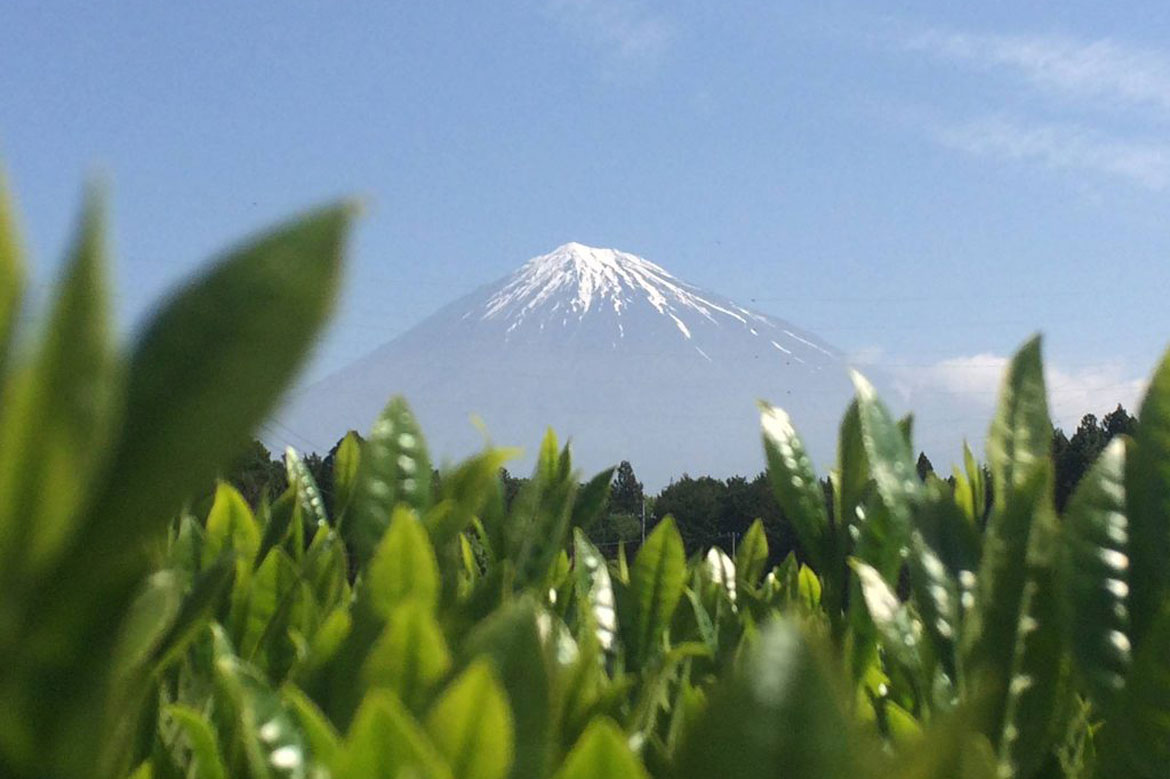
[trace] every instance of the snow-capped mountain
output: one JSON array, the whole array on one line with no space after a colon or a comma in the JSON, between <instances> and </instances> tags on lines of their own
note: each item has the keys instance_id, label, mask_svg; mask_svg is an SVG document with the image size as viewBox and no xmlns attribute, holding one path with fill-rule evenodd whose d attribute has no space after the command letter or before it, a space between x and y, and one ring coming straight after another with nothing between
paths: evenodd
<instances>
[{"instance_id":1,"label":"snow-capped mountain","mask_svg":"<svg viewBox=\"0 0 1170 779\"><path fill-rule=\"evenodd\" d=\"M366 430L391 394L405 394L418 416L432 451L440 457L460 458L483 445L483 434L470 419L481 418L494 443L535 448L547 425L572 439L575 456L584 468L592 471L628 458L649 489L681 474L751 475L763 468L755 399L766 398L788 409L818 460L832 454L835 426L852 392L842 356L825 342L785 321L756 312L684 282L653 262L624 252L569 243L527 262L511 275L455 301L409 331L300 393L282 416L287 425L311 440L333 442L348 429Z\"/></svg>"}]
</instances>

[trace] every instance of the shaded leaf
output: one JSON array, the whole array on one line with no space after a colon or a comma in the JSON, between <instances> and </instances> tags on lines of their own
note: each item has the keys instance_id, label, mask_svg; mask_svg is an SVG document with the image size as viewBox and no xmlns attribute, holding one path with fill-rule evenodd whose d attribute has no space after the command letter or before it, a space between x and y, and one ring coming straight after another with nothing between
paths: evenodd
<instances>
[{"instance_id":1,"label":"shaded leaf","mask_svg":"<svg viewBox=\"0 0 1170 779\"><path fill-rule=\"evenodd\" d=\"M481 657L490 659L507 694L515 725L515 745L512 777L546 777L551 743L552 677L538 621L548 617L540 613L529 599L508 604L479 624L468 637L463 647L464 657L473 661Z\"/></svg>"},{"instance_id":2,"label":"shaded leaf","mask_svg":"<svg viewBox=\"0 0 1170 779\"><path fill-rule=\"evenodd\" d=\"M1108 445L1076 487L1065 511L1065 542L1067 549L1067 582L1070 618L1069 646L1092 696L1104 710L1110 709L1122 687L1131 663L1129 609L1129 538L1125 486L1125 441L1117 437Z\"/></svg>"},{"instance_id":3,"label":"shaded leaf","mask_svg":"<svg viewBox=\"0 0 1170 779\"><path fill-rule=\"evenodd\" d=\"M16 226L14 208L4 171L0 168L0 380L4 376L7 363L7 357L17 317L20 312L25 274L22 245Z\"/></svg>"},{"instance_id":4,"label":"shaded leaf","mask_svg":"<svg viewBox=\"0 0 1170 779\"><path fill-rule=\"evenodd\" d=\"M677 777L726 777L730 779L781 776L855 779L860 766L857 760L859 735L854 735L821 659L829 653L813 648L793 625L780 621L767 626L739 673L714 693L710 706L688 733L675 763Z\"/></svg>"},{"instance_id":5,"label":"shaded leaf","mask_svg":"<svg viewBox=\"0 0 1170 779\"><path fill-rule=\"evenodd\" d=\"M1155 371L1141 405L1132 448L1127 463L1127 490L1130 548L1130 608L1134 647L1140 645L1146 632L1160 612L1161 605L1170 591L1170 505L1170 351Z\"/></svg>"},{"instance_id":6,"label":"shaded leaf","mask_svg":"<svg viewBox=\"0 0 1170 779\"><path fill-rule=\"evenodd\" d=\"M224 779L226 774L215 734L207 720L197 711L186 706L175 703L166 707L164 711L179 727L185 736L192 753L192 776L198 779Z\"/></svg>"}]
</instances>

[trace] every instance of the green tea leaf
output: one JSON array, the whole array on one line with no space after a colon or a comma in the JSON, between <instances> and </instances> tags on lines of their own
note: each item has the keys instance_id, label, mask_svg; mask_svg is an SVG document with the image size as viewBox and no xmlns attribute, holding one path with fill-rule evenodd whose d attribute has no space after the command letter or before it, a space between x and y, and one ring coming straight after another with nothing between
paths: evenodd
<instances>
[{"instance_id":1,"label":"green tea leaf","mask_svg":"<svg viewBox=\"0 0 1170 779\"><path fill-rule=\"evenodd\" d=\"M231 556L225 554L198 575L182 602L180 608L167 633L158 643L151 660L159 666L165 666L183 652L194 639L197 633L205 628L210 617L232 585L236 569Z\"/></svg>"},{"instance_id":2,"label":"green tea leaf","mask_svg":"<svg viewBox=\"0 0 1170 779\"><path fill-rule=\"evenodd\" d=\"M934 655L938 658L947 677L953 682L958 680L958 662L957 647L962 627L962 609L960 589L955 578L948 572L947 567L918 531L914 530L911 535L910 554L908 561L911 589L914 601L921 616L925 633L932 642ZM967 577L974 577L968 571Z\"/></svg>"},{"instance_id":3,"label":"green tea leaf","mask_svg":"<svg viewBox=\"0 0 1170 779\"><path fill-rule=\"evenodd\" d=\"M427 779L445 779L452 776L451 770L423 729L391 692L384 690L373 690L363 699L347 735L344 748L338 754L333 774L340 779L413 779L418 776Z\"/></svg>"},{"instance_id":4,"label":"green tea leaf","mask_svg":"<svg viewBox=\"0 0 1170 779\"><path fill-rule=\"evenodd\" d=\"M435 704L426 718L427 728L440 752L446 756L455 779L502 779L508 772L513 760L513 723L507 699L489 663L481 661L473 664L457 678Z\"/></svg>"},{"instance_id":5,"label":"green tea leaf","mask_svg":"<svg viewBox=\"0 0 1170 779\"><path fill-rule=\"evenodd\" d=\"M132 354L126 407L132 409L115 455L113 469L120 478L105 491L94 512L92 531L85 540L104 550L115 538L119 547L168 516L190 495L211 481L217 471L246 443L252 430L270 412L304 358L329 313L338 284L342 248L353 210L347 205L320 210L232 252L201 277L177 293L148 323Z\"/></svg>"},{"instance_id":6,"label":"green tea leaf","mask_svg":"<svg viewBox=\"0 0 1170 779\"><path fill-rule=\"evenodd\" d=\"M573 747L561 768L555 775L555 779L594 779L598 777L617 779L646 779L648 775L641 764L631 751L620 729L608 718L599 718L592 721Z\"/></svg>"},{"instance_id":7,"label":"green tea leaf","mask_svg":"<svg viewBox=\"0 0 1170 779\"><path fill-rule=\"evenodd\" d=\"M837 494L835 517L841 525L853 525L860 521L857 511L863 504L871 482L870 469L864 441L860 413L860 403L855 395L843 416L838 435Z\"/></svg>"},{"instance_id":8,"label":"green tea leaf","mask_svg":"<svg viewBox=\"0 0 1170 779\"><path fill-rule=\"evenodd\" d=\"M129 607L115 656L121 673L144 666L160 644L177 617L183 601L183 582L174 571L159 571L148 578L141 590Z\"/></svg>"},{"instance_id":9,"label":"green tea leaf","mask_svg":"<svg viewBox=\"0 0 1170 779\"><path fill-rule=\"evenodd\" d=\"M17 229L13 204L4 171L0 168L0 387L6 372L8 354L17 317L21 307L25 273L21 241Z\"/></svg>"},{"instance_id":10,"label":"green tea leaf","mask_svg":"<svg viewBox=\"0 0 1170 779\"><path fill-rule=\"evenodd\" d=\"M1092 696L1105 712L1111 709L1122 687L1131 662L1131 647L1129 615L1130 570L1127 565L1130 551L1125 484L1126 445L1122 438L1114 438L1077 486L1065 510L1066 577L1070 616L1069 646Z\"/></svg>"},{"instance_id":11,"label":"green tea leaf","mask_svg":"<svg viewBox=\"0 0 1170 779\"><path fill-rule=\"evenodd\" d=\"M422 516L430 505L432 469L421 431L405 400L395 396L379 416L362 448L352 500L341 530L361 563L369 562L398 504L402 502Z\"/></svg>"},{"instance_id":12,"label":"green tea leaf","mask_svg":"<svg viewBox=\"0 0 1170 779\"><path fill-rule=\"evenodd\" d=\"M890 586L876 569L859 560L853 559L850 563L857 576L867 610L887 652L907 669L915 673L921 673L923 663L920 648L922 637L922 626L913 616L906 604L902 603Z\"/></svg>"},{"instance_id":13,"label":"green tea leaf","mask_svg":"<svg viewBox=\"0 0 1170 779\"><path fill-rule=\"evenodd\" d=\"M769 477L778 501L785 514L792 523L802 546L814 568L821 570L826 560L826 539L829 523L822 492L810 459L787 414L780 409L761 403L761 420Z\"/></svg>"},{"instance_id":14,"label":"green tea leaf","mask_svg":"<svg viewBox=\"0 0 1170 779\"><path fill-rule=\"evenodd\" d=\"M213 625L214 667L216 684L231 702L231 709L236 720L235 731L239 736L248 768L252 775L295 778L305 774L306 742L293 717L284 707L280 698L251 666L241 661L232 651L225 634L217 627Z\"/></svg>"},{"instance_id":15,"label":"green tea leaf","mask_svg":"<svg viewBox=\"0 0 1170 779\"><path fill-rule=\"evenodd\" d=\"M1006 481L1009 497L996 501L987 531L974 611L971 615L964 643L969 647L965 668L971 690L980 692L985 704L984 730L995 748L1001 771L1013 771L1025 776L1040 766L1055 738L1055 714L1067 667L1063 643L1065 624L1058 583L1057 556L1061 543L1052 497L1052 466L1045 458L1033 464L1031 472L1023 481Z\"/></svg>"},{"instance_id":16,"label":"green tea leaf","mask_svg":"<svg viewBox=\"0 0 1170 779\"><path fill-rule=\"evenodd\" d=\"M206 567L216 560L224 550L230 548L243 563L246 570L251 570L260 546L260 530L250 508L244 499L233 486L221 482L217 487L213 504L207 519L205 539L202 552L202 565Z\"/></svg>"},{"instance_id":17,"label":"green tea leaf","mask_svg":"<svg viewBox=\"0 0 1170 779\"><path fill-rule=\"evenodd\" d=\"M286 684L279 690L283 702L295 717L305 738L309 752L315 762L327 766L336 764L341 746L340 736L324 714L306 694L294 685Z\"/></svg>"},{"instance_id":18,"label":"green tea leaf","mask_svg":"<svg viewBox=\"0 0 1170 779\"><path fill-rule=\"evenodd\" d=\"M1028 577L1022 596L1014 654L1006 691L1002 729L997 740L1001 775L1009 769L1017 776L1032 776L1046 759L1058 734L1055 729L1059 697L1064 691L1063 684L1066 667L1063 642L1065 631L1062 608L1052 553L1059 543L1054 514L1038 518L1033 533L1028 565Z\"/></svg>"},{"instance_id":19,"label":"green tea leaf","mask_svg":"<svg viewBox=\"0 0 1170 779\"><path fill-rule=\"evenodd\" d=\"M423 602L413 600L398 607L392 612L383 633L368 654L363 667L362 678L367 688L387 687L411 710L420 711L432 687L449 671L451 661L441 629Z\"/></svg>"},{"instance_id":20,"label":"green tea leaf","mask_svg":"<svg viewBox=\"0 0 1170 779\"><path fill-rule=\"evenodd\" d=\"M645 662L660 644L662 635L669 624L685 588L686 564L683 543L672 518L666 517L654 529L636 556L630 579L630 592L635 606L634 629L630 643L631 653L637 662Z\"/></svg>"},{"instance_id":21,"label":"green tea leaf","mask_svg":"<svg viewBox=\"0 0 1170 779\"><path fill-rule=\"evenodd\" d=\"M1139 646L1170 591L1170 501L1170 352L1168 352L1154 373L1139 411L1133 446L1127 465L1127 491L1130 546L1130 606L1134 646Z\"/></svg>"},{"instance_id":22,"label":"green tea leaf","mask_svg":"<svg viewBox=\"0 0 1170 779\"><path fill-rule=\"evenodd\" d=\"M1164 602L1160 613L1150 626L1142 644L1135 648L1132 666L1118 705L1105 725L1104 742L1097 775L1150 779L1165 777L1170 760L1170 602Z\"/></svg>"},{"instance_id":23,"label":"green tea leaf","mask_svg":"<svg viewBox=\"0 0 1170 779\"><path fill-rule=\"evenodd\" d=\"M332 478L334 515L334 521L339 525L344 524L344 517L355 493L360 466L361 440L355 431L350 430L344 437L338 446L333 465Z\"/></svg>"},{"instance_id":24,"label":"green tea leaf","mask_svg":"<svg viewBox=\"0 0 1170 779\"><path fill-rule=\"evenodd\" d=\"M764 628L758 643L734 678L715 691L709 707L686 736L675 762L677 777L726 777L730 779L780 776L855 779L861 766L857 758L861 738L850 726L823 660L829 653L810 645L794 625L779 620Z\"/></svg>"},{"instance_id":25,"label":"green tea leaf","mask_svg":"<svg viewBox=\"0 0 1170 779\"><path fill-rule=\"evenodd\" d=\"M552 674L541 636L540 620L547 619L528 598L508 604L479 624L464 643L462 655L472 662L481 658L490 659L508 697L515 725L515 757L511 774L516 779L534 779L547 776L551 744Z\"/></svg>"},{"instance_id":26,"label":"green tea leaf","mask_svg":"<svg viewBox=\"0 0 1170 779\"><path fill-rule=\"evenodd\" d=\"M769 554L767 538L763 526L762 520L756 519L751 525L741 541L736 552L735 566L739 579L740 584L746 588L758 586L763 575Z\"/></svg>"},{"instance_id":27,"label":"green tea leaf","mask_svg":"<svg viewBox=\"0 0 1170 779\"><path fill-rule=\"evenodd\" d=\"M427 532L412 510L401 504L395 511L388 529L379 543L370 563L364 589L365 596L376 613L388 618L396 606L413 599L432 609L436 606L439 590L439 569Z\"/></svg>"},{"instance_id":28,"label":"green tea leaf","mask_svg":"<svg viewBox=\"0 0 1170 779\"><path fill-rule=\"evenodd\" d=\"M577 577L576 594L579 602L586 606L581 617L582 629L593 631L599 647L605 652L612 652L616 649L617 623L615 594L606 561L578 527L574 532L574 571Z\"/></svg>"},{"instance_id":29,"label":"green tea leaf","mask_svg":"<svg viewBox=\"0 0 1170 779\"><path fill-rule=\"evenodd\" d=\"M1002 508L1016 490L1022 489L1029 480L1037 465L1047 459L1053 434L1048 412L1041 354L1041 338L1037 336L1030 340L1014 355L1001 385L997 410L991 426L987 444L989 464L992 472L993 490L996 505Z\"/></svg>"},{"instance_id":30,"label":"green tea leaf","mask_svg":"<svg viewBox=\"0 0 1170 779\"><path fill-rule=\"evenodd\" d=\"M1024 483L1014 488L1007 502L994 510L988 528L978 580L975 607L969 615L963 641L966 673L970 684L975 687L994 690L989 712L987 733L997 747L1007 703L1008 684L1015 675L1013 670L1021 636L1021 625L1036 617L1024 611L1025 593L1030 581L1029 549L1035 518L1050 523L1055 521L1051 504L1051 465L1042 462Z\"/></svg>"},{"instance_id":31,"label":"green tea leaf","mask_svg":"<svg viewBox=\"0 0 1170 779\"><path fill-rule=\"evenodd\" d=\"M259 653L277 649L271 642L284 642L291 600L296 597L296 588L301 579L296 563L280 548L271 551L251 580L245 603L246 612L239 644L242 657L253 661Z\"/></svg>"},{"instance_id":32,"label":"green tea leaf","mask_svg":"<svg viewBox=\"0 0 1170 779\"><path fill-rule=\"evenodd\" d=\"M110 338L108 299L105 276L107 264L104 209L98 194L88 195L79 232L72 247L45 334L31 364L16 374L5 394L0 421L0 565L9 591L16 586L17 575L36 576L57 560L62 550L76 540L81 509L88 497L113 432L119 367ZM0 301L0 318L9 314L2 309L9 304Z\"/></svg>"},{"instance_id":33,"label":"green tea leaf","mask_svg":"<svg viewBox=\"0 0 1170 779\"><path fill-rule=\"evenodd\" d=\"M173 704L166 707L164 711L181 730L192 753L193 771L191 775L197 779L224 779L226 774L215 734L207 720L196 710L180 704Z\"/></svg>"},{"instance_id":34,"label":"green tea leaf","mask_svg":"<svg viewBox=\"0 0 1170 779\"><path fill-rule=\"evenodd\" d=\"M906 435L877 396L873 386L860 374L854 371L852 377L855 387L861 435L871 476L891 519L890 556L897 556L907 541L911 515L920 498L920 481L917 476L912 452Z\"/></svg>"},{"instance_id":35,"label":"green tea leaf","mask_svg":"<svg viewBox=\"0 0 1170 779\"><path fill-rule=\"evenodd\" d=\"M292 447L287 447L285 454L286 467L289 483L296 491L297 499L305 516L311 524L317 527L325 527L328 523L323 499L316 481L306 465Z\"/></svg>"},{"instance_id":36,"label":"green tea leaf","mask_svg":"<svg viewBox=\"0 0 1170 779\"><path fill-rule=\"evenodd\" d=\"M610 493L610 487L616 468L610 467L598 473L576 494L571 514L571 526L575 528L589 528L600 517L606 506Z\"/></svg>"},{"instance_id":37,"label":"green tea leaf","mask_svg":"<svg viewBox=\"0 0 1170 779\"><path fill-rule=\"evenodd\" d=\"M505 535L510 556L516 568L516 582L518 586L533 585L543 588L548 584L547 577L556 557L564 548L577 488L577 479L570 471L571 464L567 449L558 455L556 437L550 429L546 435L533 477L522 489L513 501L511 514Z\"/></svg>"},{"instance_id":38,"label":"green tea leaf","mask_svg":"<svg viewBox=\"0 0 1170 779\"><path fill-rule=\"evenodd\" d=\"M708 551L705 561L707 575L711 583L715 585L730 604L734 607L738 600L736 567L734 562L720 547L712 547ZM819 583L817 587L819 596Z\"/></svg>"}]
</instances>

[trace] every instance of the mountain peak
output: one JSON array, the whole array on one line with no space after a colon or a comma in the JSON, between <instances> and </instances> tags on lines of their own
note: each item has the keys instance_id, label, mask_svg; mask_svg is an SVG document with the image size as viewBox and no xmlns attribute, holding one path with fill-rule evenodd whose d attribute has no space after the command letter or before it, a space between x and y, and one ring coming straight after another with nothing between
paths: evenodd
<instances>
[{"instance_id":1,"label":"mountain peak","mask_svg":"<svg viewBox=\"0 0 1170 779\"><path fill-rule=\"evenodd\" d=\"M592 247L578 242L568 242L548 253L532 258L521 269L521 273L548 270L573 273L581 283L595 282L600 279L616 277L624 281L630 281L629 276L648 272L664 278L675 278L661 267L639 256L611 248Z\"/></svg>"},{"instance_id":2,"label":"mountain peak","mask_svg":"<svg viewBox=\"0 0 1170 779\"><path fill-rule=\"evenodd\" d=\"M638 256L615 249L593 247L570 241L545 254L532 258L506 280L490 299L483 317L489 319L505 315L522 315L547 305L565 313L583 316L592 309L608 303L618 314L634 299L643 297L661 312L670 299L686 293L684 284L663 268Z\"/></svg>"}]
</instances>

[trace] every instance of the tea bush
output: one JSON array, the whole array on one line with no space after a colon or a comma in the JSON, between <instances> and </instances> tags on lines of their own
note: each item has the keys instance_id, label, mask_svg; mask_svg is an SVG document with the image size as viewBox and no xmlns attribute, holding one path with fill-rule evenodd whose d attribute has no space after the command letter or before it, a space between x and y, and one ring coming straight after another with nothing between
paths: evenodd
<instances>
[{"instance_id":1,"label":"tea bush","mask_svg":"<svg viewBox=\"0 0 1170 779\"><path fill-rule=\"evenodd\" d=\"M767 538L757 520L732 558L717 547L689 559L672 520L659 522L633 557L606 559L581 531L605 508L612 469L581 483L568 449L546 435L532 479L506 503L499 469L514 453L491 447L433 477L425 440L404 400L392 399L363 442L347 437L333 459L331 516L297 452L286 452L289 489L256 510L224 483L204 513L189 503L248 443L324 322L335 292L351 208L324 208L229 253L163 305L125 353L109 337L102 208L90 195L47 326L31 345L14 338L23 272L8 199L0 199L0 774L14 777L645 777L1166 777L1170 747L1170 356L1156 370L1133 434L1110 443L1058 516L1053 504L1052 440L1038 339L1028 342L1010 362L988 441L986 473L968 450L950 482L916 474L909 420L895 421L863 377L843 420L829 500L786 413L763 404L760 415L769 478L804 552L767 571Z\"/></svg>"}]
</instances>

